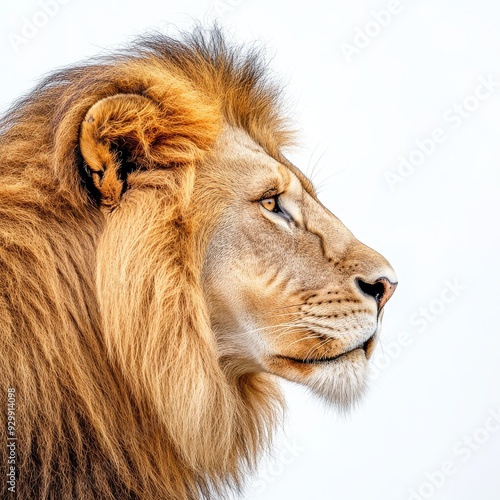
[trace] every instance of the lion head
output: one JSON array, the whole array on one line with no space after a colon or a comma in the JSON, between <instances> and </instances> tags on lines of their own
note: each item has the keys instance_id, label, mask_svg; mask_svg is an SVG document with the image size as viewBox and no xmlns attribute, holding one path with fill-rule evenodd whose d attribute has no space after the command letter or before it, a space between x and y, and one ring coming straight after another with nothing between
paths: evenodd
<instances>
[{"instance_id":1,"label":"lion head","mask_svg":"<svg viewBox=\"0 0 500 500\"><path fill-rule=\"evenodd\" d=\"M394 271L383 257L358 241L346 227L320 203L310 182L283 157L273 157L242 129L231 128L222 133L211 157L199 170L210 191L209 195L201 194L203 199L216 200L220 211L204 207L205 213L217 214L217 221L208 244L203 267L203 288L221 358L240 372L265 372L306 385L315 393L342 408L348 406L360 396L365 385L368 363L378 334L382 309L397 285ZM224 183L217 182L212 176L215 169L219 177L223 171Z\"/></svg>"},{"instance_id":2,"label":"lion head","mask_svg":"<svg viewBox=\"0 0 500 500\"><path fill-rule=\"evenodd\" d=\"M383 308L397 285L393 270L384 258L354 238L351 232L321 204L310 181L282 154L292 137L279 111L279 91L268 83L258 54L229 46L216 28L207 33L200 30L179 40L158 35L141 39L126 51L54 73L7 113L0 124L0 304L2 384L16 393L18 479L17 490L24 499L36 492L42 498L195 498L222 493L227 486L239 486L244 469L253 466L260 450L267 445L283 404L275 375L305 385L328 401L342 408L357 400L365 387L368 363L379 331ZM6 427L1 425L0 437L7 440Z\"/></svg>"}]
</instances>

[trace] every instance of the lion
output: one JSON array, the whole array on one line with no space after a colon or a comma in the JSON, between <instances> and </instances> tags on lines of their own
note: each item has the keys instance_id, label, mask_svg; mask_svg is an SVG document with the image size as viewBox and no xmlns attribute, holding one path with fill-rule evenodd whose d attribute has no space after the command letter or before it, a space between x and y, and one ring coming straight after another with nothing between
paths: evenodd
<instances>
[{"instance_id":1,"label":"lion","mask_svg":"<svg viewBox=\"0 0 500 500\"><path fill-rule=\"evenodd\" d=\"M281 91L271 83L261 54L229 43L218 28L198 29L175 38L159 34L144 36L127 48L51 74L7 112L0 122L0 374L5 401L9 395L8 425L1 425L1 443L10 443L9 455L1 460L2 498L15 491L19 498L62 499L195 499L222 496L238 488L272 438L273 429L282 416L284 405L279 378L299 383L341 410L357 402L366 385L369 359L376 344L383 308L396 288L396 275L385 258L360 242L319 200L311 182L283 153L295 141L281 107Z\"/></svg>"}]
</instances>

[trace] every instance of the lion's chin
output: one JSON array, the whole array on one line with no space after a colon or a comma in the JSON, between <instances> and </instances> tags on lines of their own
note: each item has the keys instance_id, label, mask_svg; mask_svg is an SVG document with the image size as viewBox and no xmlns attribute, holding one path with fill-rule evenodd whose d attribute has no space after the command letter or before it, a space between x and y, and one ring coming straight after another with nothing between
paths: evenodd
<instances>
[{"instance_id":1,"label":"lion's chin","mask_svg":"<svg viewBox=\"0 0 500 500\"><path fill-rule=\"evenodd\" d=\"M368 362L365 351L361 348L349 352L333 360L319 363L306 363L290 358L278 356L269 357L266 361L269 372L286 379L306 386L316 395L341 410L346 411L353 407L360 399L366 390L369 371Z\"/></svg>"}]
</instances>

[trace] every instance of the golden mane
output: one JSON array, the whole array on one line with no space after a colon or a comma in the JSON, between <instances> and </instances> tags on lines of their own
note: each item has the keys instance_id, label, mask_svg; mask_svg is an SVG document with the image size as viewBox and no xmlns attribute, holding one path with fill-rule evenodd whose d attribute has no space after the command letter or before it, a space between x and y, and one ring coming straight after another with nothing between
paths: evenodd
<instances>
[{"instance_id":1,"label":"golden mane","mask_svg":"<svg viewBox=\"0 0 500 500\"><path fill-rule=\"evenodd\" d=\"M142 38L125 51L56 72L45 79L5 114L0 123L0 372L4 396L13 387L16 395L17 479L16 490L20 498L94 498L189 499L223 494L227 487L239 487L245 470L254 466L258 452L267 445L282 403L273 381L264 374L242 376L218 359L200 284L203 245L194 247L190 235L199 230L201 222L190 218L186 209L191 199L195 166L212 148L224 122L241 127L275 159L290 137L278 111L278 91L267 82L265 67L257 53L228 46L217 28L207 32L200 29L178 40L159 35ZM113 197L127 185L117 170L108 178L83 159L79 143L80 133L113 135L118 129L105 130L106 118L97 103L123 94L129 109L119 126L130 139L127 168L151 168L158 163L161 148L168 148L172 180L167 204L144 205L120 221L127 236L126 248L110 239L100 243L105 226L102 205L113 210ZM134 130L135 102L144 98L154 103L141 118L148 122L147 134ZM96 111L86 122L102 124L96 133L82 125L91 107ZM116 282L126 280L126 294L117 294ZM6 425L1 424L0 440L6 444ZM7 476L7 460L1 459L2 478ZM6 481L2 480L2 497L8 496Z\"/></svg>"}]
</instances>

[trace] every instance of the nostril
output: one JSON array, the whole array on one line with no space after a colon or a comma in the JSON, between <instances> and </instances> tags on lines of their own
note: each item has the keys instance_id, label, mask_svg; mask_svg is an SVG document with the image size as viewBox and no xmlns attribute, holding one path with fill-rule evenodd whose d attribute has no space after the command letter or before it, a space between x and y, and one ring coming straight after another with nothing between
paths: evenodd
<instances>
[{"instance_id":1,"label":"nostril","mask_svg":"<svg viewBox=\"0 0 500 500\"><path fill-rule=\"evenodd\" d=\"M356 279L356 282L359 289L365 294L372 297L376 300L379 310L386 304L393 294L397 286L397 282L393 283L384 277L385 278L378 278L375 282L371 283L366 282L361 279Z\"/></svg>"},{"instance_id":2,"label":"nostril","mask_svg":"<svg viewBox=\"0 0 500 500\"><path fill-rule=\"evenodd\" d=\"M360 279L356 280L358 286L363 293L372 297L376 300L379 305L385 293L385 286L382 281L378 281L372 284L365 282Z\"/></svg>"}]
</instances>

